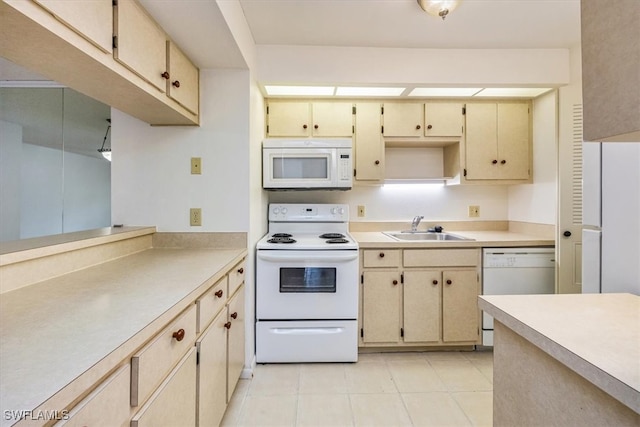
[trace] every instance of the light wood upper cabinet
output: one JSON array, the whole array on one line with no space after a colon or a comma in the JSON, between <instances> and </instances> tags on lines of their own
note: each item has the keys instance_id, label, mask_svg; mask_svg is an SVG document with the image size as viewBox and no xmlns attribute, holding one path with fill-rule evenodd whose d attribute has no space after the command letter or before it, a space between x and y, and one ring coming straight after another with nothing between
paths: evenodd
<instances>
[{"instance_id":1,"label":"light wood upper cabinet","mask_svg":"<svg viewBox=\"0 0 640 427\"><path fill-rule=\"evenodd\" d=\"M459 103L441 102L426 102L424 107L425 109L425 118L424 135L428 137L461 137L463 133L463 124L464 120L463 111L463 104Z\"/></svg>"},{"instance_id":2,"label":"light wood upper cabinet","mask_svg":"<svg viewBox=\"0 0 640 427\"><path fill-rule=\"evenodd\" d=\"M114 9L114 29L115 41L114 58L123 65L151 84L162 92L166 92L167 66L167 37L165 33L135 0L119 0L117 5Z\"/></svg>"},{"instance_id":3,"label":"light wood upper cabinet","mask_svg":"<svg viewBox=\"0 0 640 427\"><path fill-rule=\"evenodd\" d=\"M636 0L618 0L609 2L598 0L581 0L582 89L584 118L583 123L584 141L621 142L640 142L640 24L640 2Z\"/></svg>"},{"instance_id":4,"label":"light wood upper cabinet","mask_svg":"<svg viewBox=\"0 0 640 427\"><path fill-rule=\"evenodd\" d=\"M385 151L384 142L381 132L381 105L377 103L356 103L355 128L354 142L355 152L355 179L365 181L380 181L384 179L385 173Z\"/></svg>"},{"instance_id":5,"label":"light wood upper cabinet","mask_svg":"<svg viewBox=\"0 0 640 427\"><path fill-rule=\"evenodd\" d=\"M167 40L167 57L169 78L166 81L166 89L168 96L176 101L193 113L198 115L199 111L199 71L186 55L179 49L175 43Z\"/></svg>"},{"instance_id":6,"label":"light wood upper cabinet","mask_svg":"<svg viewBox=\"0 0 640 427\"><path fill-rule=\"evenodd\" d=\"M531 148L529 103L468 103L466 107L465 167L467 180L501 180L524 181L530 180L530 152Z\"/></svg>"},{"instance_id":7,"label":"light wood upper cabinet","mask_svg":"<svg viewBox=\"0 0 640 427\"><path fill-rule=\"evenodd\" d=\"M419 137L424 135L424 109L422 103L412 103L384 102L383 123L383 133L385 137Z\"/></svg>"},{"instance_id":8,"label":"light wood upper cabinet","mask_svg":"<svg viewBox=\"0 0 640 427\"><path fill-rule=\"evenodd\" d=\"M267 105L267 133L269 137L351 137L353 133L353 104L345 102L272 102Z\"/></svg>"},{"instance_id":9,"label":"light wood upper cabinet","mask_svg":"<svg viewBox=\"0 0 640 427\"><path fill-rule=\"evenodd\" d=\"M33 0L37 3L50 12L59 20L106 53L112 53L113 11L112 0L73 1L63 0Z\"/></svg>"}]
</instances>

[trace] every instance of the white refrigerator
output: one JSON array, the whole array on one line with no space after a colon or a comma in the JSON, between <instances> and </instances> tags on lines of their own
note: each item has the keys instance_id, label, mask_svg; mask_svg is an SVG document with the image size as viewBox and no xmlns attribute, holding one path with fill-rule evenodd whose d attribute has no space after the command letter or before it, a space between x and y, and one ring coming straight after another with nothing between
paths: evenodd
<instances>
[{"instance_id":1,"label":"white refrigerator","mask_svg":"<svg viewBox=\"0 0 640 427\"><path fill-rule=\"evenodd\" d=\"M640 295L640 143L600 143L584 142L583 147L583 217L582 240L582 293L611 293L624 292Z\"/></svg>"}]
</instances>

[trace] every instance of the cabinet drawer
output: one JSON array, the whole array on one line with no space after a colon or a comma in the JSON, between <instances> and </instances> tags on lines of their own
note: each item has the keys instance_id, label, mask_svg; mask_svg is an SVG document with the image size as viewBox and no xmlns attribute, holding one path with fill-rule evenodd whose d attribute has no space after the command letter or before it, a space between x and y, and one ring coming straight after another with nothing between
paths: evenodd
<instances>
[{"instance_id":1,"label":"cabinet drawer","mask_svg":"<svg viewBox=\"0 0 640 427\"><path fill-rule=\"evenodd\" d=\"M157 389L149 400L131 420L131 427L182 426L195 426L196 418L196 369L197 355L196 348L192 347L166 379Z\"/></svg>"},{"instance_id":2,"label":"cabinet drawer","mask_svg":"<svg viewBox=\"0 0 640 427\"><path fill-rule=\"evenodd\" d=\"M197 332L198 334L204 330L210 323L224 306L228 297L227 292L227 275L214 285L213 288L208 291L196 301L197 309Z\"/></svg>"},{"instance_id":3,"label":"cabinet drawer","mask_svg":"<svg viewBox=\"0 0 640 427\"><path fill-rule=\"evenodd\" d=\"M437 267L460 266L477 266L479 262L479 249L410 249L404 250L403 261L404 267Z\"/></svg>"},{"instance_id":4,"label":"cabinet drawer","mask_svg":"<svg viewBox=\"0 0 640 427\"><path fill-rule=\"evenodd\" d=\"M400 264L400 250L388 250L381 249L377 250L363 250L363 267L398 267Z\"/></svg>"},{"instance_id":5,"label":"cabinet drawer","mask_svg":"<svg viewBox=\"0 0 640 427\"><path fill-rule=\"evenodd\" d=\"M229 286L228 284L229 292L229 296L232 296L242 283L244 283L245 271L245 262L244 260L238 264L230 271L228 275L229 279Z\"/></svg>"},{"instance_id":6,"label":"cabinet drawer","mask_svg":"<svg viewBox=\"0 0 640 427\"><path fill-rule=\"evenodd\" d=\"M131 406L137 406L143 403L162 381L179 360L195 342L196 332L196 304L192 305L172 322L149 343L133 356L131 362L132 369L131 382ZM184 334L181 339L180 334Z\"/></svg>"},{"instance_id":7,"label":"cabinet drawer","mask_svg":"<svg viewBox=\"0 0 640 427\"><path fill-rule=\"evenodd\" d=\"M74 426L92 426L104 425L107 419L109 425L116 426L128 426L131 410L129 402L129 394L131 366L128 364L119 369L105 380L93 391L70 411L68 419L55 424L57 426L73 427Z\"/></svg>"}]
</instances>

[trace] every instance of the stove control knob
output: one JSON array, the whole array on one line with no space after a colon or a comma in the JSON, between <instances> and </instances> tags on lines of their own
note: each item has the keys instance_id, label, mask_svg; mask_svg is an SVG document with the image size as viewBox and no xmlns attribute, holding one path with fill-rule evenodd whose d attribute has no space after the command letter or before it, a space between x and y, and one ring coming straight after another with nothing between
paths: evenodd
<instances>
[{"instance_id":1,"label":"stove control knob","mask_svg":"<svg viewBox=\"0 0 640 427\"><path fill-rule=\"evenodd\" d=\"M337 211L339 215L343 215L344 213L344 208L340 207L336 209L338 210Z\"/></svg>"},{"instance_id":2,"label":"stove control knob","mask_svg":"<svg viewBox=\"0 0 640 427\"><path fill-rule=\"evenodd\" d=\"M287 212L287 208L283 207L281 208L281 212L284 216Z\"/></svg>"},{"instance_id":3,"label":"stove control knob","mask_svg":"<svg viewBox=\"0 0 640 427\"><path fill-rule=\"evenodd\" d=\"M273 208L273 213L277 215L278 214L280 213L280 208L276 207Z\"/></svg>"}]
</instances>

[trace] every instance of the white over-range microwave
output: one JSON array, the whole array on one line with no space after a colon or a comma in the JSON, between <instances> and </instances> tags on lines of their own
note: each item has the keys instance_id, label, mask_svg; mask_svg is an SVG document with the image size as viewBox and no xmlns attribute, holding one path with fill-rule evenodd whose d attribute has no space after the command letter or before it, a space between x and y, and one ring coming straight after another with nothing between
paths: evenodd
<instances>
[{"instance_id":1,"label":"white over-range microwave","mask_svg":"<svg viewBox=\"0 0 640 427\"><path fill-rule=\"evenodd\" d=\"M341 190L347 190L351 188L353 171L352 160L352 140L348 138L336 138L334 139L265 139L262 144L263 164L263 188L270 190L318 190L322 189Z\"/></svg>"}]
</instances>

